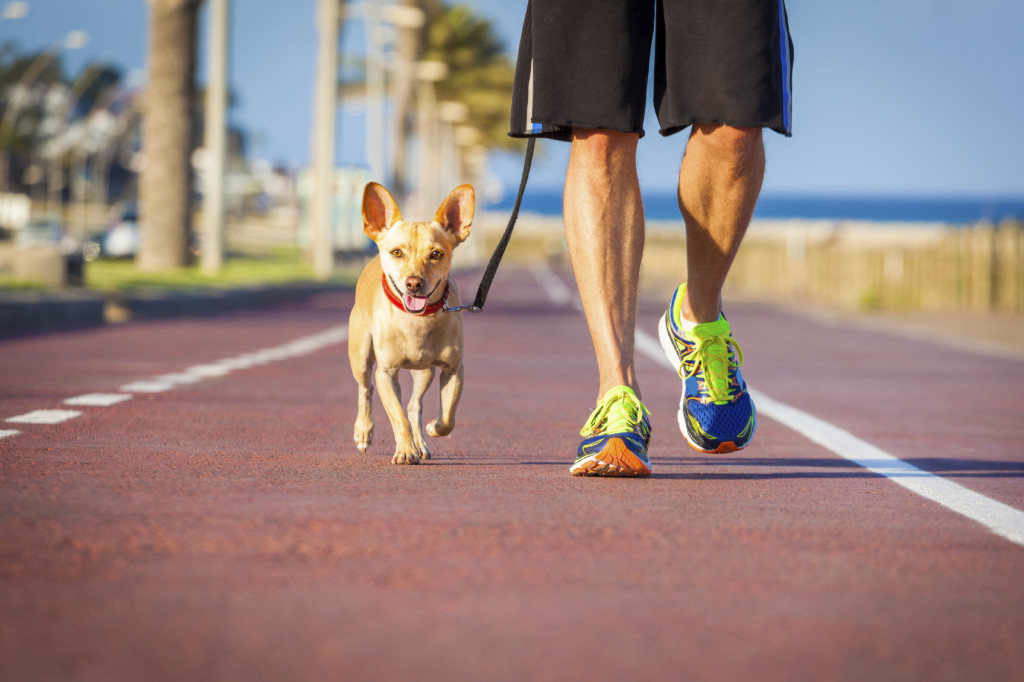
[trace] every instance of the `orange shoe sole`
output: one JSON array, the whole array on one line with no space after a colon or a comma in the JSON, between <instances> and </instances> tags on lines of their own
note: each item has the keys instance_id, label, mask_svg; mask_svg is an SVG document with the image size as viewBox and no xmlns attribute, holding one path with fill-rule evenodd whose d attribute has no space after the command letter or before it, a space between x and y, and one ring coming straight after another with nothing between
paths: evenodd
<instances>
[{"instance_id":1,"label":"orange shoe sole","mask_svg":"<svg viewBox=\"0 0 1024 682\"><path fill-rule=\"evenodd\" d=\"M575 476L635 477L645 477L651 475L651 468L649 463L644 461L630 450L626 446L621 440L615 438L609 440L602 451L585 459L576 462L570 469L570 473Z\"/></svg>"}]
</instances>

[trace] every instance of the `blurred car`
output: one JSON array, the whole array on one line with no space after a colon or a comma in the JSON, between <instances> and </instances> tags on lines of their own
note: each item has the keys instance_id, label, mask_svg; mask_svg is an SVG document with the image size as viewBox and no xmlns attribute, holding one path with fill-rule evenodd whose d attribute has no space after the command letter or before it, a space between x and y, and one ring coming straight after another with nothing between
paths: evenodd
<instances>
[{"instance_id":1,"label":"blurred car","mask_svg":"<svg viewBox=\"0 0 1024 682\"><path fill-rule=\"evenodd\" d=\"M31 219L20 229L15 232L14 243L17 248L27 248L37 246L60 245L63 235L63 228L59 219L54 216L45 216Z\"/></svg>"},{"instance_id":2,"label":"blurred car","mask_svg":"<svg viewBox=\"0 0 1024 682\"><path fill-rule=\"evenodd\" d=\"M117 204L111 213L111 217L108 228L102 239L100 246L103 255L113 258L129 258L135 256L138 246L138 226L137 205L136 201L124 201Z\"/></svg>"}]
</instances>

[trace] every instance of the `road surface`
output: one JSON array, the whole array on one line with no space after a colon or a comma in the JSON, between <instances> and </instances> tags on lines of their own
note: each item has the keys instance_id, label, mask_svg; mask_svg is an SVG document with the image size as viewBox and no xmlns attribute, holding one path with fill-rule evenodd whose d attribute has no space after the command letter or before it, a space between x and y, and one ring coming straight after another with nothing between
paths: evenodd
<instances>
[{"instance_id":1,"label":"road surface","mask_svg":"<svg viewBox=\"0 0 1024 682\"><path fill-rule=\"evenodd\" d=\"M589 338L564 274L506 268L499 273L484 313L466 318L466 389L453 436L429 441L435 457L421 466L391 466L393 439L381 405L376 402L377 440L366 455L351 442L356 396L344 339L352 293L336 293L266 310L0 339L0 680L1024 680L1024 439L1020 434L1024 387L1024 360L963 350L956 338L921 340L752 305L727 309L747 358L743 374L758 393L761 416L756 442L741 453L712 457L688 449L674 423L680 382L651 346L662 303L643 302L637 364L645 401L653 413L651 479L574 479L567 471L597 390ZM459 277L467 298L477 277ZM428 414L437 408L436 385L428 395Z\"/></svg>"}]
</instances>

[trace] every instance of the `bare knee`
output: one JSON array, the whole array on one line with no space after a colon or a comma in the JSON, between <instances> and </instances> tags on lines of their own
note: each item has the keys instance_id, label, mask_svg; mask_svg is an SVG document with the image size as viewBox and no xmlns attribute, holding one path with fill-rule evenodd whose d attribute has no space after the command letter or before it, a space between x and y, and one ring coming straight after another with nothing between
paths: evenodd
<instances>
[{"instance_id":1,"label":"bare knee","mask_svg":"<svg viewBox=\"0 0 1024 682\"><path fill-rule=\"evenodd\" d=\"M598 166L613 167L634 163L639 137L639 133L626 133L614 130L600 129L573 128L572 147L571 153L576 161Z\"/></svg>"},{"instance_id":2,"label":"bare knee","mask_svg":"<svg viewBox=\"0 0 1024 682\"><path fill-rule=\"evenodd\" d=\"M704 151L724 160L728 159L737 165L745 165L751 161L763 156L763 148L762 129L757 127L738 127L716 124L694 124L688 145L699 145Z\"/></svg>"}]
</instances>

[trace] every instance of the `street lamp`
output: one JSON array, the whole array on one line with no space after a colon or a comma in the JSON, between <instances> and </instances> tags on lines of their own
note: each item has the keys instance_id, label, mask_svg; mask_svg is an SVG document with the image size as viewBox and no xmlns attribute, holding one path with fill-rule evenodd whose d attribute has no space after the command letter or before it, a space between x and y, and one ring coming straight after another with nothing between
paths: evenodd
<instances>
[{"instance_id":1,"label":"street lamp","mask_svg":"<svg viewBox=\"0 0 1024 682\"><path fill-rule=\"evenodd\" d=\"M335 178L335 154L336 134L338 43L341 19L338 0L317 0L317 52L314 91L313 124L311 144L311 156L313 171L313 191L310 208L311 240L310 248L314 273L318 280L328 280L334 269L333 202Z\"/></svg>"}]
</instances>

